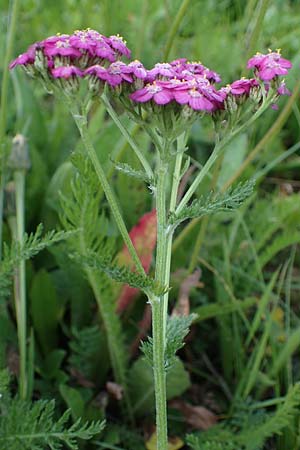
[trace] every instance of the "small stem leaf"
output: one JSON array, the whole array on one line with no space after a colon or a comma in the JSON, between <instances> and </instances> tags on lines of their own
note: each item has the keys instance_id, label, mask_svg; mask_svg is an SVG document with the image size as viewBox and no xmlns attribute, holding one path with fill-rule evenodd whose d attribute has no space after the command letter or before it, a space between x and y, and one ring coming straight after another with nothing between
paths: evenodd
<instances>
[{"instance_id":1,"label":"small stem leaf","mask_svg":"<svg viewBox=\"0 0 300 450\"><path fill-rule=\"evenodd\" d=\"M151 293L157 296L165 294L166 289L151 277L134 272L123 266L118 266L117 264L113 263L111 258L104 249L103 253L104 257L94 252L88 252L86 256L82 256L77 254L74 255L77 260L83 264L95 270L99 270L105 273L109 277L115 281L127 284L132 287L140 289L147 294Z\"/></svg>"},{"instance_id":2,"label":"small stem leaf","mask_svg":"<svg viewBox=\"0 0 300 450\"><path fill-rule=\"evenodd\" d=\"M204 195L193 201L190 205L186 206L178 213L171 214L169 221L171 225L176 226L185 220L197 218L207 215L222 211L232 211L236 209L253 193L254 181L251 180L244 183L240 183L234 188L230 188L223 193L218 193L216 194L212 192L205 196Z\"/></svg>"},{"instance_id":3,"label":"small stem leaf","mask_svg":"<svg viewBox=\"0 0 300 450\"><path fill-rule=\"evenodd\" d=\"M168 370L172 367L176 358L176 352L184 346L184 339L189 332L189 328L194 320L197 318L197 314L191 314L187 316L173 316L168 318L166 334L165 364L165 369Z\"/></svg>"},{"instance_id":4,"label":"small stem leaf","mask_svg":"<svg viewBox=\"0 0 300 450\"><path fill-rule=\"evenodd\" d=\"M112 160L111 160L114 165L114 166L118 171L123 173L134 178L139 179L151 185L155 183L153 178L149 178L147 174L143 171L132 168L129 164L120 162L116 162Z\"/></svg>"}]
</instances>

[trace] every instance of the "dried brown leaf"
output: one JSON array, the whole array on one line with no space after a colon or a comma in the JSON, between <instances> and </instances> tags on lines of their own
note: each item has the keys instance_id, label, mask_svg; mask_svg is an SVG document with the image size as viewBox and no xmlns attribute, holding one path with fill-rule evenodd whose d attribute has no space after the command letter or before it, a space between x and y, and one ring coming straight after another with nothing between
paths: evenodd
<instances>
[{"instance_id":1,"label":"dried brown leaf","mask_svg":"<svg viewBox=\"0 0 300 450\"><path fill-rule=\"evenodd\" d=\"M108 393L114 398L119 401L123 398L123 387L117 383L108 381L106 384L106 388Z\"/></svg>"},{"instance_id":2,"label":"dried brown leaf","mask_svg":"<svg viewBox=\"0 0 300 450\"><path fill-rule=\"evenodd\" d=\"M196 429L202 430L206 430L214 426L217 422L218 418L213 412L206 408L202 406L194 406L190 404L179 399L176 399L170 402L170 406L180 411L183 415L187 423L192 427Z\"/></svg>"}]
</instances>

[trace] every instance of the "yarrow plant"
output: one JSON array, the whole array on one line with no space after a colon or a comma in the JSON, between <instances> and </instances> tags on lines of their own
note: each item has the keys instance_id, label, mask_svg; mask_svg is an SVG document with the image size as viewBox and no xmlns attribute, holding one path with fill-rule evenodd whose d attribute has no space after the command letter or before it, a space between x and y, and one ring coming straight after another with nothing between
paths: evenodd
<instances>
[{"instance_id":1,"label":"yarrow plant","mask_svg":"<svg viewBox=\"0 0 300 450\"><path fill-rule=\"evenodd\" d=\"M87 155L93 164L118 227L135 265L136 277L133 285L142 287L152 307L152 338L141 346L153 365L156 405L157 449L167 450L166 373L176 352L181 346L193 318L176 319L176 327L168 315L168 301L172 240L176 227L183 221L219 210L230 210L236 208L251 192L251 184L241 185L221 195L208 195L206 201L195 199L190 203L202 181L230 141L255 121L270 107L274 106L280 96L290 94L281 77L287 75L292 63L281 56L280 51L257 54L248 61L247 68L254 71L253 77L236 80L225 86L220 86L221 76L199 62L191 62L183 57L170 62L158 62L149 71L139 60L130 60L131 54L125 42L119 35L107 37L90 28L69 35L63 34L49 37L32 45L9 65L11 69L20 66L31 76L40 80L48 91L64 98L79 130ZM147 277L128 233L114 193L97 156L89 136L88 123L88 113L94 101L101 101L131 146L142 166L145 179L155 194L157 218L157 243L154 281ZM188 189L178 202L178 190L181 179L189 167L186 144L192 123L205 116L210 116L215 130L216 145L208 160L191 181ZM155 170L123 125L116 110L125 112L148 133L156 149L157 154ZM92 257L86 262L93 267ZM126 172L130 174L130 168L126 164Z\"/></svg>"}]
</instances>

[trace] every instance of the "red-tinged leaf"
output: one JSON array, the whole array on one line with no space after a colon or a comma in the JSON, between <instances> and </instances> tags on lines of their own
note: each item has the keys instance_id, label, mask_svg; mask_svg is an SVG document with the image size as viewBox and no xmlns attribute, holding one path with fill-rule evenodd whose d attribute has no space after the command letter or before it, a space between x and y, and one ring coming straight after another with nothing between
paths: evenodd
<instances>
[{"instance_id":1,"label":"red-tinged leaf","mask_svg":"<svg viewBox=\"0 0 300 450\"><path fill-rule=\"evenodd\" d=\"M138 224L133 227L129 234L134 246L141 261L143 267L146 273L149 271L154 249L156 244L157 227L156 220L156 210L152 210L152 211L143 215L139 221ZM138 289L129 287L127 284L122 289L119 297L117 301L117 312L122 313L132 302L138 293ZM119 264L133 267L132 260L128 251L127 247L124 246L117 258Z\"/></svg>"}]
</instances>

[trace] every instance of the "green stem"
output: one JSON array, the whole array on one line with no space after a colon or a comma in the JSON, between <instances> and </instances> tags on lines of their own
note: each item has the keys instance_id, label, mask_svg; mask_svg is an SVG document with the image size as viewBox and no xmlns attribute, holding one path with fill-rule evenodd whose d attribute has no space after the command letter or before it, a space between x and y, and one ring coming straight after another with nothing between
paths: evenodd
<instances>
[{"instance_id":1,"label":"green stem","mask_svg":"<svg viewBox=\"0 0 300 450\"><path fill-rule=\"evenodd\" d=\"M191 0L183 0L181 5L174 20L173 24L171 28L168 36L165 50L164 55L164 60L166 60L169 56L172 47L174 42L175 37L177 33L181 22L188 8L190 1Z\"/></svg>"},{"instance_id":2,"label":"green stem","mask_svg":"<svg viewBox=\"0 0 300 450\"><path fill-rule=\"evenodd\" d=\"M206 215L208 216L203 217L201 221L201 225L197 235L196 242L194 246L190 262L188 270L189 273L192 273L196 267L198 262L198 258L201 248L203 242L205 238L207 228L209 223L210 216ZM210 190L214 190L216 186L218 179L219 172L221 168L223 157L220 157L215 165L211 182L210 186Z\"/></svg>"},{"instance_id":3,"label":"green stem","mask_svg":"<svg viewBox=\"0 0 300 450\"><path fill-rule=\"evenodd\" d=\"M188 190L182 199L176 210L176 214L179 214L186 205L195 192L201 182L207 174L214 163L218 157L220 153L220 146L216 145L216 146L210 156L206 163L200 171L196 177Z\"/></svg>"},{"instance_id":4,"label":"green stem","mask_svg":"<svg viewBox=\"0 0 300 450\"><path fill-rule=\"evenodd\" d=\"M107 110L110 116L130 145L141 163L149 179L153 179L153 172L147 160L139 149L137 144L126 128L124 127L115 111L111 105L107 96L103 92L101 99Z\"/></svg>"},{"instance_id":5,"label":"green stem","mask_svg":"<svg viewBox=\"0 0 300 450\"><path fill-rule=\"evenodd\" d=\"M26 370L27 362L27 349L26 345L27 337L26 333L27 325L26 287L25 262L23 259L18 266L15 281L15 301L19 348L20 360L20 379L19 388L20 398L24 400L27 398L27 374ZM25 211L24 207L25 199L25 170L16 170L14 175L16 195L16 217L17 223L16 238L19 244L22 245L24 236L25 228L24 222L25 216Z\"/></svg>"},{"instance_id":6,"label":"green stem","mask_svg":"<svg viewBox=\"0 0 300 450\"><path fill-rule=\"evenodd\" d=\"M184 151L188 135L188 133L183 133L177 140L177 152L174 169L173 176L170 199L170 205L169 212L174 213L176 208L178 191L179 185L181 178L181 169ZM171 262L172 250L172 246L173 236L174 230L169 230L167 235L166 252L166 261L165 276L164 285L169 287L170 279ZM167 319L168 303L169 291L167 291L164 296L164 309L163 313L164 325L166 325Z\"/></svg>"},{"instance_id":7,"label":"green stem","mask_svg":"<svg viewBox=\"0 0 300 450\"><path fill-rule=\"evenodd\" d=\"M163 330L161 322L161 309L160 298L157 298L152 301L152 317L153 339L153 363L154 377L155 393L156 415L157 450L168 450L167 424L167 416L166 393L166 376L164 360L165 352Z\"/></svg>"},{"instance_id":8,"label":"green stem","mask_svg":"<svg viewBox=\"0 0 300 450\"><path fill-rule=\"evenodd\" d=\"M168 443L167 432L167 416L166 393L165 351L166 318L165 315L166 307L164 302L166 296L162 295L151 300L152 308L153 348L153 363L155 391L157 439L157 450L167 450ZM157 246L155 275L156 281L162 284L165 282L167 239L166 204L166 187L168 168L168 164L159 157L157 176L156 199L157 221Z\"/></svg>"},{"instance_id":9,"label":"green stem","mask_svg":"<svg viewBox=\"0 0 300 450\"><path fill-rule=\"evenodd\" d=\"M77 111L70 105L72 115L80 133L84 146L93 165L109 204L114 218L124 241L126 245L138 272L142 274L145 274L143 267L128 233L127 229L120 211L116 198L98 158L95 150L89 136L86 117L79 115Z\"/></svg>"},{"instance_id":10,"label":"green stem","mask_svg":"<svg viewBox=\"0 0 300 450\"><path fill-rule=\"evenodd\" d=\"M153 359L156 407L157 447L158 450L167 450L168 446L167 429L166 381L165 361L166 332L168 308L168 292L160 297L152 299L153 347ZM157 248L155 278L160 283L169 288L170 274L173 230L168 230L167 223L167 218L166 195L168 172L168 163L162 159L159 154L156 196L157 222ZM186 134L184 134L177 139L177 152L173 175L169 211L174 212L176 205L178 188L180 181L180 176L182 161L186 140ZM168 151L168 142L164 142L164 154L167 155Z\"/></svg>"},{"instance_id":11,"label":"green stem","mask_svg":"<svg viewBox=\"0 0 300 450\"><path fill-rule=\"evenodd\" d=\"M173 176L173 180L171 192L170 205L170 212L175 212L176 205L177 199L178 189L181 177L181 169L182 161L186 143L187 137L187 133L183 133L177 140L177 152Z\"/></svg>"},{"instance_id":12,"label":"green stem","mask_svg":"<svg viewBox=\"0 0 300 450\"><path fill-rule=\"evenodd\" d=\"M12 56L13 45L16 29L17 17L19 6L19 0L15 0L13 1L10 25L8 33L5 56L3 63L3 74L1 87L0 120L0 178L1 176L0 185L0 261L2 256L2 241L3 219L3 213L4 191L6 180L5 168L6 160L6 153L4 141L6 129L7 108L8 92L9 71L8 68L9 63Z\"/></svg>"},{"instance_id":13,"label":"green stem","mask_svg":"<svg viewBox=\"0 0 300 450\"><path fill-rule=\"evenodd\" d=\"M160 285L164 285L166 280L167 258L167 252L168 236L167 227L166 204L166 187L168 168L168 164L160 159L158 166L158 173L157 182L156 199L157 221L157 247L156 258L155 279ZM161 309L161 323L163 339L163 344L165 347L165 338L167 314L167 305L165 305L166 296L162 295L159 300Z\"/></svg>"}]
</instances>

